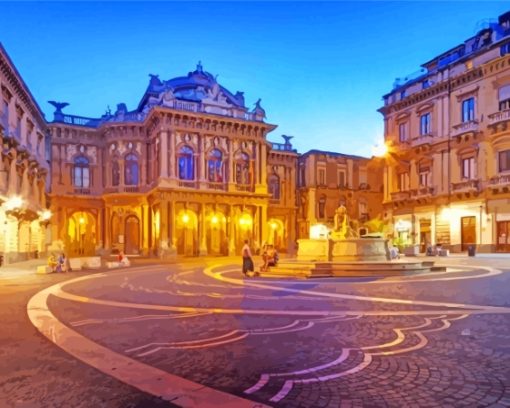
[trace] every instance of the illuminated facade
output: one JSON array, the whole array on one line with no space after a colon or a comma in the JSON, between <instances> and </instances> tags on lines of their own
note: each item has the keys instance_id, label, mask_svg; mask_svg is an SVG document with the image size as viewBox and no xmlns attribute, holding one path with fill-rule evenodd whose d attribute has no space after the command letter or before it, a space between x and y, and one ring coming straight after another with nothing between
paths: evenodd
<instances>
[{"instance_id":1,"label":"illuminated facade","mask_svg":"<svg viewBox=\"0 0 510 408\"><path fill-rule=\"evenodd\" d=\"M198 63L196 70L183 77L165 80L152 75L145 93L136 109L129 112L124 104L119 104L115 113L108 112L100 118L89 118L64 114L61 109L68 104L52 102L56 108L53 122L48 125L51 135L51 208L54 215L52 248L64 248L72 256L122 251L128 254L156 255L163 257L174 255L238 255L243 242L247 238L256 249L266 242L274 243L281 250L285 250L293 243L296 208L295 197L295 164L297 156L290 143L269 143L266 137L276 126L264 123L265 113L258 100L251 112L246 108L243 92L231 93Z\"/></svg>"},{"instance_id":2,"label":"illuminated facade","mask_svg":"<svg viewBox=\"0 0 510 408\"><path fill-rule=\"evenodd\" d=\"M0 136L2 140L2 146L0 167L0 252L4 258L4 262L9 263L32 258L45 251L47 234L46 229L51 215L46 208L46 183L48 171L48 164L46 160L47 128L42 112L1 44L0 45Z\"/></svg>"},{"instance_id":3,"label":"illuminated facade","mask_svg":"<svg viewBox=\"0 0 510 408\"><path fill-rule=\"evenodd\" d=\"M316 224L323 224L332 227L335 211L341 205L345 206L349 217L357 227L365 232L376 232L366 225L368 221L376 219L383 219L382 196L383 167L377 159L373 160L358 156L316 150L312 150L298 157L298 191L299 201L298 224L298 238L309 238L310 227Z\"/></svg>"},{"instance_id":4,"label":"illuminated facade","mask_svg":"<svg viewBox=\"0 0 510 408\"><path fill-rule=\"evenodd\" d=\"M384 106L380 109L385 121L385 139L390 151L386 158L384 181L384 206L393 226L393 238L401 245L414 245L424 251L427 244L441 244L453 251L465 250L471 245L476 245L479 251L510 251L510 116L510 12L499 17L498 23L489 24L475 36L422 65L422 70L411 78L396 81L394 89L384 97Z\"/></svg>"}]
</instances>

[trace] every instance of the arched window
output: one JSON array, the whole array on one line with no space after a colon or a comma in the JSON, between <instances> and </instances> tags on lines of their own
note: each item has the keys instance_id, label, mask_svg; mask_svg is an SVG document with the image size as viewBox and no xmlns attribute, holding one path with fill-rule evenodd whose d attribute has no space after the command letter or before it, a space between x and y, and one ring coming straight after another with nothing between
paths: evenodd
<instances>
[{"instance_id":1,"label":"arched window","mask_svg":"<svg viewBox=\"0 0 510 408\"><path fill-rule=\"evenodd\" d=\"M219 149L215 149L210 152L208 159L207 167L208 171L208 181L213 182L223 182L224 180L223 174L224 174L223 166L222 153Z\"/></svg>"},{"instance_id":2,"label":"arched window","mask_svg":"<svg viewBox=\"0 0 510 408\"><path fill-rule=\"evenodd\" d=\"M138 159L136 155L132 153L125 155L125 160L124 179L126 185L139 185L139 174Z\"/></svg>"},{"instance_id":3,"label":"arched window","mask_svg":"<svg viewBox=\"0 0 510 408\"><path fill-rule=\"evenodd\" d=\"M274 174L269 177L268 187L269 193L270 195L271 193L272 198L275 199L280 199L280 181L279 177L275 174Z\"/></svg>"},{"instance_id":4,"label":"arched window","mask_svg":"<svg viewBox=\"0 0 510 408\"><path fill-rule=\"evenodd\" d=\"M249 156L243 152L238 155L235 166L236 176L236 184L247 185L251 184L251 173Z\"/></svg>"},{"instance_id":5,"label":"arched window","mask_svg":"<svg viewBox=\"0 0 510 408\"><path fill-rule=\"evenodd\" d=\"M111 166L112 176L112 186L118 186L120 183L120 168L119 163L117 159L114 159L112 162L112 168Z\"/></svg>"},{"instance_id":6,"label":"arched window","mask_svg":"<svg viewBox=\"0 0 510 408\"><path fill-rule=\"evenodd\" d=\"M188 146L184 146L179 150L178 164L179 178L182 180L194 180L194 152L192 148Z\"/></svg>"},{"instance_id":7,"label":"arched window","mask_svg":"<svg viewBox=\"0 0 510 408\"><path fill-rule=\"evenodd\" d=\"M90 187L90 177L89 160L84 156L78 156L74 159L73 180L74 186L79 187Z\"/></svg>"}]
</instances>

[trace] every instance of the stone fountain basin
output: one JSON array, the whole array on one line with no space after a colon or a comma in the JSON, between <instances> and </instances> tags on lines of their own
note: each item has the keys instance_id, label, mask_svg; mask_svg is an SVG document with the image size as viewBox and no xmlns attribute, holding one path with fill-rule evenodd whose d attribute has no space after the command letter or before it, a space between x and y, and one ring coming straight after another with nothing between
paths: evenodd
<instances>
[{"instance_id":1,"label":"stone fountain basin","mask_svg":"<svg viewBox=\"0 0 510 408\"><path fill-rule=\"evenodd\" d=\"M350 238L341 240L327 239L323 240L311 239L302 239L298 240L298 248L297 261L313 261L318 262L322 261L337 262L352 262L375 261L389 261L390 257L389 255L388 240L381 238Z\"/></svg>"}]
</instances>

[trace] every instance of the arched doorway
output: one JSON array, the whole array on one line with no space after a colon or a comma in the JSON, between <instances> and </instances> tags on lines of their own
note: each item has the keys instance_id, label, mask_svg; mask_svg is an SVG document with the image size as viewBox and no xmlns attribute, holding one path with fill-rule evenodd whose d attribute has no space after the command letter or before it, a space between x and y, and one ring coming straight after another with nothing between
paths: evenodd
<instances>
[{"instance_id":1,"label":"arched doorway","mask_svg":"<svg viewBox=\"0 0 510 408\"><path fill-rule=\"evenodd\" d=\"M239 255L246 239L249 243L252 248L254 247L253 236L253 218L251 214L247 212L243 212L238 215L236 228L237 232L236 237L236 251Z\"/></svg>"},{"instance_id":2,"label":"arched doorway","mask_svg":"<svg viewBox=\"0 0 510 408\"><path fill-rule=\"evenodd\" d=\"M176 221L177 251L178 254L189 256L194 256L198 255L198 221L196 213L191 210L186 209L179 212Z\"/></svg>"},{"instance_id":3,"label":"arched doorway","mask_svg":"<svg viewBox=\"0 0 510 408\"><path fill-rule=\"evenodd\" d=\"M112 217L111 218L110 228L111 238L111 244L113 252L116 253L122 250L120 241L122 240L121 236L120 223L121 222L120 217L117 213L113 213Z\"/></svg>"},{"instance_id":4,"label":"arched doorway","mask_svg":"<svg viewBox=\"0 0 510 408\"><path fill-rule=\"evenodd\" d=\"M125 220L125 254L139 254L140 248L139 249L140 241L140 229L139 220L137 216L133 215L129 215Z\"/></svg>"},{"instance_id":5,"label":"arched doorway","mask_svg":"<svg viewBox=\"0 0 510 408\"><path fill-rule=\"evenodd\" d=\"M76 212L68 219L66 251L68 256L81 256L94 255L95 253L97 232L96 227L96 221L94 216L88 212L84 211Z\"/></svg>"},{"instance_id":6,"label":"arched doorway","mask_svg":"<svg viewBox=\"0 0 510 408\"><path fill-rule=\"evenodd\" d=\"M284 243L284 229L283 222L279 219L273 218L268 221L268 243L274 245L279 251L287 249Z\"/></svg>"},{"instance_id":7,"label":"arched doorway","mask_svg":"<svg viewBox=\"0 0 510 408\"><path fill-rule=\"evenodd\" d=\"M226 234L226 217L222 213L218 212L211 212L206 219L206 232L208 255L228 255L228 242Z\"/></svg>"}]
</instances>

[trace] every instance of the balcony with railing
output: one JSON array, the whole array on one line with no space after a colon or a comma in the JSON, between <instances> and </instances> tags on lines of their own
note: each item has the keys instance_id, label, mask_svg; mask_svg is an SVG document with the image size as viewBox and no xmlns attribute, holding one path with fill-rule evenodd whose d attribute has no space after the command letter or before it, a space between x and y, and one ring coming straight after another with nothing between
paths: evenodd
<instances>
[{"instance_id":1,"label":"balcony with railing","mask_svg":"<svg viewBox=\"0 0 510 408\"><path fill-rule=\"evenodd\" d=\"M211 190L222 191L227 191L227 184L222 182L208 182L207 184L207 188Z\"/></svg>"},{"instance_id":2,"label":"balcony with railing","mask_svg":"<svg viewBox=\"0 0 510 408\"><path fill-rule=\"evenodd\" d=\"M91 190L88 188L74 188L74 194L83 195L89 195L91 194Z\"/></svg>"},{"instance_id":3,"label":"balcony with railing","mask_svg":"<svg viewBox=\"0 0 510 408\"><path fill-rule=\"evenodd\" d=\"M393 192L391 193L391 197L392 201L404 201L409 199L410 197L410 191L396 191L398 192Z\"/></svg>"},{"instance_id":4,"label":"balcony with railing","mask_svg":"<svg viewBox=\"0 0 510 408\"><path fill-rule=\"evenodd\" d=\"M492 187L506 186L510 185L510 174L503 174L505 175L500 175L492 177L489 181L489 185Z\"/></svg>"},{"instance_id":5,"label":"balcony with railing","mask_svg":"<svg viewBox=\"0 0 510 408\"><path fill-rule=\"evenodd\" d=\"M254 187L250 184L236 184L235 187L236 191L243 192L252 192L254 191Z\"/></svg>"},{"instance_id":6,"label":"balcony with railing","mask_svg":"<svg viewBox=\"0 0 510 408\"><path fill-rule=\"evenodd\" d=\"M97 127L100 123L100 119L89 118L75 115L71 115L65 114L63 115L62 116L62 120L56 121L58 122L62 122L66 124L78 126L95 127Z\"/></svg>"},{"instance_id":7,"label":"balcony with railing","mask_svg":"<svg viewBox=\"0 0 510 408\"><path fill-rule=\"evenodd\" d=\"M272 148L272 150L279 151L291 152L295 153L298 151L295 149L293 149L292 145L287 143L281 143L271 142Z\"/></svg>"},{"instance_id":8,"label":"balcony with railing","mask_svg":"<svg viewBox=\"0 0 510 408\"><path fill-rule=\"evenodd\" d=\"M465 192L478 191L479 189L479 180L477 179L469 179L456 183L452 183L452 192Z\"/></svg>"},{"instance_id":9,"label":"balcony with railing","mask_svg":"<svg viewBox=\"0 0 510 408\"><path fill-rule=\"evenodd\" d=\"M490 114L487 117L488 121L488 125L494 125L508 121L510 121L510 109L506 110L505 110Z\"/></svg>"},{"instance_id":10,"label":"balcony with railing","mask_svg":"<svg viewBox=\"0 0 510 408\"><path fill-rule=\"evenodd\" d=\"M434 188L429 186L420 186L419 188L411 190L410 192L410 196L414 198L421 198L428 197L432 196L434 192Z\"/></svg>"},{"instance_id":11,"label":"balcony with railing","mask_svg":"<svg viewBox=\"0 0 510 408\"><path fill-rule=\"evenodd\" d=\"M124 192L127 193L139 193L140 191L140 187L138 186L128 186L124 187Z\"/></svg>"},{"instance_id":12,"label":"balcony with railing","mask_svg":"<svg viewBox=\"0 0 510 408\"><path fill-rule=\"evenodd\" d=\"M473 132L477 132L479 129L479 125L478 121L474 120L470 120L453 126L452 136L458 136L466 133Z\"/></svg>"},{"instance_id":13,"label":"balcony with railing","mask_svg":"<svg viewBox=\"0 0 510 408\"><path fill-rule=\"evenodd\" d=\"M184 188L191 188L195 189L198 188L198 184L197 181L193 180L178 180L178 186Z\"/></svg>"},{"instance_id":14,"label":"balcony with railing","mask_svg":"<svg viewBox=\"0 0 510 408\"><path fill-rule=\"evenodd\" d=\"M410 144L413 147L425 144L432 144L434 140L434 134L432 133L427 133L429 134L421 135L419 136L411 139Z\"/></svg>"}]
</instances>

